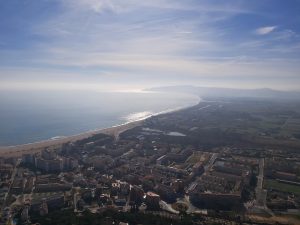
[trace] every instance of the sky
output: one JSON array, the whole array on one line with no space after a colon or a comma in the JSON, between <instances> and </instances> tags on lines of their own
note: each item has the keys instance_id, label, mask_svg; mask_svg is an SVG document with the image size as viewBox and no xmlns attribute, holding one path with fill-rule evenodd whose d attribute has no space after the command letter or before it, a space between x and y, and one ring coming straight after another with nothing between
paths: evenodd
<instances>
[{"instance_id":1,"label":"sky","mask_svg":"<svg viewBox=\"0 0 300 225\"><path fill-rule=\"evenodd\" d=\"M57 90L82 89L137 90L150 87L176 85L189 85L236 88L270 88L282 90L300 90L300 0L153 0L149 1L133 0L0 0L0 89L11 90L26 89L30 90L41 89Z\"/></svg>"}]
</instances>

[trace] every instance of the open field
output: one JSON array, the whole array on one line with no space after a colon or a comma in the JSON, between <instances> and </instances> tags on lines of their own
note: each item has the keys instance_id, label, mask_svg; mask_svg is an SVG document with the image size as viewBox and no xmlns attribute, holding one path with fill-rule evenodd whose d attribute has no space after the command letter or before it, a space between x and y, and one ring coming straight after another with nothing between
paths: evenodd
<instances>
[{"instance_id":1,"label":"open field","mask_svg":"<svg viewBox=\"0 0 300 225\"><path fill-rule=\"evenodd\" d=\"M162 130L165 132L176 131L185 134L185 137L180 137L181 143L193 143L203 147L234 146L255 147L266 148L264 147L287 149L300 149L300 102L269 101L258 99L254 100L244 99L234 99L224 100L216 99L213 101L203 101L198 105L182 111L166 115L160 115L149 120L147 120L145 124L148 128ZM180 138L164 137L171 142L178 142Z\"/></svg>"},{"instance_id":2,"label":"open field","mask_svg":"<svg viewBox=\"0 0 300 225\"><path fill-rule=\"evenodd\" d=\"M296 216L291 216L287 215L281 216L276 216L268 217L260 215L252 215L248 216L251 221L259 223L270 224L289 224L296 225L300 223L300 218Z\"/></svg>"},{"instance_id":3,"label":"open field","mask_svg":"<svg viewBox=\"0 0 300 225\"><path fill-rule=\"evenodd\" d=\"M264 182L264 187L268 189L271 189L284 192L292 193L296 195L300 195L300 186L288 184L282 183L276 180L270 179L266 179Z\"/></svg>"}]
</instances>

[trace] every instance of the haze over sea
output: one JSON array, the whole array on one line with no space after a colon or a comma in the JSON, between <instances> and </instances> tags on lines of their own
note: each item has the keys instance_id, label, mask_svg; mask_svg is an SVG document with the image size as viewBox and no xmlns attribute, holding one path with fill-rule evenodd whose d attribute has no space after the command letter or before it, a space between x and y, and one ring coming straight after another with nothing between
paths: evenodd
<instances>
[{"instance_id":1,"label":"haze over sea","mask_svg":"<svg viewBox=\"0 0 300 225\"><path fill-rule=\"evenodd\" d=\"M190 106L199 103L199 97L185 94L146 92L111 92L77 91L1 91L0 96L0 146L16 145L36 142L53 138L58 138L77 134L92 130L110 127L145 118L158 113Z\"/></svg>"}]
</instances>

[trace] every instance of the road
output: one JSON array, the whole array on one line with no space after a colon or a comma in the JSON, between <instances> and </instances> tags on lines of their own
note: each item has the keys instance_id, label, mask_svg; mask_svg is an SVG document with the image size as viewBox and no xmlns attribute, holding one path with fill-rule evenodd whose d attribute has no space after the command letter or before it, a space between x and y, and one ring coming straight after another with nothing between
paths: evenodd
<instances>
[{"instance_id":1,"label":"road","mask_svg":"<svg viewBox=\"0 0 300 225\"><path fill-rule=\"evenodd\" d=\"M260 206L264 207L266 204L266 199L263 197L265 196L263 188L264 170L264 158L261 158L259 162L259 173L257 177L257 186L255 190L256 192L256 197L257 205Z\"/></svg>"},{"instance_id":2,"label":"road","mask_svg":"<svg viewBox=\"0 0 300 225\"><path fill-rule=\"evenodd\" d=\"M11 182L7 192L5 195L2 208L4 209L6 206L6 204L7 198L11 190L12 186L14 182L15 177L18 169L17 167L18 167L21 161L21 159L18 159L16 163L16 165L12 173L11 178Z\"/></svg>"},{"instance_id":3,"label":"road","mask_svg":"<svg viewBox=\"0 0 300 225\"><path fill-rule=\"evenodd\" d=\"M3 202L3 204L1 208L1 212L0 213L3 213L5 208L6 208L7 201L7 197L8 197L14 182L16 174L17 174L19 163L20 165L21 159L18 159L16 163L16 165L12 173L11 178L11 182L9 186L9 188L6 194L5 195ZM10 212L6 215L7 220L8 222L11 218L11 212Z\"/></svg>"},{"instance_id":4,"label":"road","mask_svg":"<svg viewBox=\"0 0 300 225\"><path fill-rule=\"evenodd\" d=\"M161 200L160 200L159 204L161 208L162 209L167 211L171 213L178 214L179 214L179 212L173 209L171 205L172 204L167 204L165 201Z\"/></svg>"},{"instance_id":5,"label":"road","mask_svg":"<svg viewBox=\"0 0 300 225\"><path fill-rule=\"evenodd\" d=\"M213 153L209 161L204 167L204 173L202 174L206 174L212 167L215 161L219 155L219 153ZM197 177L196 181L192 182L187 189L187 193L191 192L192 191L193 191L200 179L200 177Z\"/></svg>"},{"instance_id":6,"label":"road","mask_svg":"<svg viewBox=\"0 0 300 225\"><path fill-rule=\"evenodd\" d=\"M213 165L219 154L217 153L213 153L213 154L209 161L207 165L204 166L205 173L211 169Z\"/></svg>"},{"instance_id":7,"label":"road","mask_svg":"<svg viewBox=\"0 0 300 225\"><path fill-rule=\"evenodd\" d=\"M249 210L255 212L262 212L267 213L273 216L275 214L267 207L266 202L267 194L267 190L265 190L263 189L264 171L265 159L263 158L262 157L259 161L259 173L257 177L257 185L255 191L256 195L256 199L253 203L253 205L249 207Z\"/></svg>"}]
</instances>

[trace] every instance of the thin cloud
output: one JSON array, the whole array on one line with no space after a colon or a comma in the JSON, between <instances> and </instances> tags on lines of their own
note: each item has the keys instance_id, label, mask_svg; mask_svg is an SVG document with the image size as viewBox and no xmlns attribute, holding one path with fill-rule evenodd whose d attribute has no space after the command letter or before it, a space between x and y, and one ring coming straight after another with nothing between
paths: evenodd
<instances>
[{"instance_id":1,"label":"thin cloud","mask_svg":"<svg viewBox=\"0 0 300 225\"><path fill-rule=\"evenodd\" d=\"M69 0L61 0L65 5L76 10L86 10L84 9L92 10L98 13L103 12L107 10L115 13L126 12L142 8L162 9L167 10L182 10L189 11L206 12L210 12L236 13L256 14L257 12L246 8L237 1L234 1L234 4L222 3L214 4L207 1L201 1L201 3L186 2L178 0L153 0L149 1L131 0L76 0L77 1Z\"/></svg>"},{"instance_id":2,"label":"thin cloud","mask_svg":"<svg viewBox=\"0 0 300 225\"><path fill-rule=\"evenodd\" d=\"M167 83L175 81L190 83L198 79L210 79L221 82L218 78L222 77L222 83L227 79L235 79L241 77L248 80L259 81L263 76L279 81L285 80L294 84L298 76L299 66L299 47L300 39L298 26L284 26L291 21L297 25L297 21L291 19L292 15L283 15L280 19L273 17L268 19L269 26L259 27L267 12L259 0L250 3L246 0L233 0L229 3L212 0L190 0L186 1L178 0L153 0L149 1L131 0L57 0L55 6L59 10L54 10L45 17L32 12L32 7L25 8L27 14L31 17L25 29L14 21L22 21L17 14L10 15L11 19L6 20L7 26L20 27L0 37L0 46L4 43L0 53L0 77L9 77L11 73L6 72L3 67L26 67L14 73L21 75L15 80L28 79L32 76L32 69L41 68L31 80L58 80L63 76L79 82L92 76L102 84L107 82L124 83L141 83L145 82L152 85L163 80ZM249 17L253 22L252 35L249 35ZM270 61L270 56L282 59L277 62ZM46 3L53 7L51 1L40 1L42 6ZM257 22L257 14L261 15L261 20ZM242 14L247 14L246 18L237 16ZM33 7L37 3L31 3ZM14 32L18 30L23 32Z\"/></svg>"},{"instance_id":3,"label":"thin cloud","mask_svg":"<svg viewBox=\"0 0 300 225\"><path fill-rule=\"evenodd\" d=\"M264 27L261 27L255 30L255 33L259 35L265 35L270 33L274 31L277 27L278 26L268 26Z\"/></svg>"}]
</instances>

